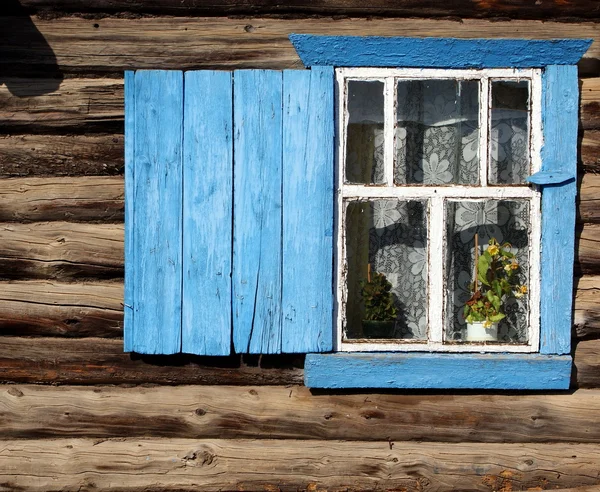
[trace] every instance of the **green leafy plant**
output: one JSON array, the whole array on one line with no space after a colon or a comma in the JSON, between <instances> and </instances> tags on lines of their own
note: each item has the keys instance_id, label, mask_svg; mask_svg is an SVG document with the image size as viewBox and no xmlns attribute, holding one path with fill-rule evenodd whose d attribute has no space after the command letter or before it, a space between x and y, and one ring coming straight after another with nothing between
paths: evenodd
<instances>
[{"instance_id":1,"label":"green leafy plant","mask_svg":"<svg viewBox=\"0 0 600 492\"><path fill-rule=\"evenodd\" d=\"M360 281L361 289L361 295L364 301L365 311L364 319L374 321L392 321L396 320L398 314L398 310L394 303L391 291L392 285L383 273L370 273L367 280Z\"/></svg>"},{"instance_id":2,"label":"green leafy plant","mask_svg":"<svg viewBox=\"0 0 600 492\"><path fill-rule=\"evenodd\" d=\"M478 252L478 241L476 236L475 245L476 257L475 278L471 286L472 295L464 307L464 316L467 322L484 322L484 326L489 327L492 323L496 323L505 318L504 305L507 300L512 297L520 298L527 293L527 286L517 284L517 274L520 268L514 254L510 251L511 247L509 243L499 244L495 238L491 238L485 251L479 257Z\"/></svg>"}]
</instances>

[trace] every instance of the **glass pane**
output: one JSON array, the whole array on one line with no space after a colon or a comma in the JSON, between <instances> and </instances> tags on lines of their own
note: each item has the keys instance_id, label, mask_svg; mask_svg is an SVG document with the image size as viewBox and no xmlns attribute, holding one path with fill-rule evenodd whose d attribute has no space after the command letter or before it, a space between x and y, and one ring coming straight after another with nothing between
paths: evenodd
<instances>
[{"instance_id":1,"label":"glass pane","mask_svg":"<svg viewBox=\"0 0 600 492\"><path fill-rule=\"evenodd\" d=\"M492 81L491 86L491 119L490 160L489 183L494 184L525 184L525 179L530 173L529 144L529 81Z\"/></svg>"},{"instance_id":2,"label":"glass pane","mask_svg":"<svg viewBox=\"0 0 600 492\"><path fill-rule=\"evenodd\" d=\"M370 201L349 201L346 210L346 253L348 264L347 276L346 339L369 338L414 339L423 340L427 339L427 232L426 227L427 201L401 201L390 198ZM388 294L384 293L386 281L392 284ZM379 281L382 288L378 293L372 294ZM385 323L374 323L370 321L382 321Z\"/></svg>"},{"instance_id":3,"label":"glass pane","mask_svg":"<svg viewBox=\"0 0 600 492\"><path fill-rule=\"evenodd\" d=\"M347 131L345 178L346 183L367 184L385 184L383 152L384 146L384 83L379 81L359 81L349 80L348 85L348 107L349 117Z\"/></svg>"},{"instance_id":4,"label":"glass pane","mask_svg":"<svg viewBox=\"0 0 600 492\"><path fill-rule=\"evenodd\" d=\"M448 295L446 306L447 318L447 340L467 341L468 326L465 320L465 305L480 296L473 293L475 274L475 248L476 234L479 246L478 257L484 254L491 239L495 239L500 246L514 254L514 258L501 259L493 248L490 252L496 254L490 268L483 268L487 282L497 280L496 284L503 286L502 279L506 279L511 286L508 294L501 294L498 313L491 312L496 308L489 303L487 296L488 287L478 279L477 286L483 297L483 308L491 317L503 312L507 316L499 321L496 338L492 333L490 341L509 343L527 343L528 307L528 296L519 289L520 286L528 287L529 269L529 235L530 225L529 202L525 200L487 200L483 201L448 201L447 206L447 246L448 252L446 268ZM487 327L488 337L493 327ZM473 315L473 320L477 322L477 315Z\"/></svg>"},{"instance_id":5,"label":"glass pane","mask_svg":"<svg viewBox=\"0 0 600 492\"><path fill-rule=\"evenodd\" d=\"M400 80L397 84L397 98L396 155L394 174L395 184L449 185L454 184L479 184L479 81L439 80Z\"/></svg>"}]
</instances>

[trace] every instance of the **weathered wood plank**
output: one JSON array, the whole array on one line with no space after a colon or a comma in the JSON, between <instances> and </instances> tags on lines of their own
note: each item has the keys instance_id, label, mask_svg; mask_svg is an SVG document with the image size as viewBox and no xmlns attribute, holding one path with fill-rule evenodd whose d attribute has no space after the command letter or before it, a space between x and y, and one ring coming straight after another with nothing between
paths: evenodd
<instances>
[{"instance_id":1,"label":"weathered wood plank","mask_svg":"<svg viewBox=\"0 0 600 492\"><path fill-rule=\"evenodd\" d=\"M581 124L584 129L596 129L600 128L600 78L580 79L580 116Z\"/></svg>"},{"instance_id":2,"label":"weathered wood plank","mask_svg":"<svg viewBox=\"0 0 600 492\"><path fill-rule=\"evenodd\" d=\"M66 79L61 82L59 87L49 93L40 93L40 86L47 82L43 79L16 79L3 79L4 85L0 85L0 132L16 133L21 131L30 132L64 130L68 128L77 128L78 132L98 130L119 133L123 132L123 79Z\"/></svg>"},{"instance_id":3,"label":"weathered wood plank","mask_svg":"<svg viewBox=\"0 0 600 492\"><path fill-rule=\"evenodd\" d=\"M302 384L303 376L302 371L294 369L282 369L290 359L284 357L271 359L263 357L263 362L271 360L271 366L277 365L281 368L261 369L246 367L239 369L223 367L235 360L235 356L214 358L183 355L167 356L131 356L123 352L123 345L121 340L91 339L72 340L51 338L24 338L2 337L3 350L0 356L0 382L72 384L120 384L124 383L191 384ZM579 387L600 387L600 340L583 340L576 345L574 360Z\"/></svg>"},{"instance_id":4,"label":"weathered wood plank","mask_svg":"<svg viewBox=\"0 0 600 492\"><path fill-rule=\"evenodd\" d=\"M49 278L56 279L79 278L123 278L123 224L98 224L63 222L36 222L31 224L13 223L0 223L0 239L2 246L0 250L0 278L16 279L25 278Z\"/></svg>"},{"instance_id":5,"label":"weathered wood plank","mask_svg":"<svg viewBox=\"0 0 600 492\"><path fill-rule=\"evenodd\" d=\"M583 169L587 172L591 172L598 173L600 170L600 130L586 130L580 133L580 159Z\"/></svg>"},{"instance_id":6,"label":"weathered wood plank","mask_svg":"<svg viewBox=\"0 0 600 492\"><path fill-rule=\"evenodd\" d=\"M95 337L117 337L122 335L123 319L122 305L123 293L123 284L116 282L65 283L45 281L29 281L25 282L0 282L0 334L5 335L38 336ZM4 337L0 343L4 347L5 339Z\"/></svg>"},{"instance_id":7,"label":"weathered wood plank","mask_svg":"<svg viewBox=\"0 0 600 492\"><path fill-rule=\"evenodd\" d=\"M281 296L282 274L281 268L282 216L282 73L277 71L256 70L234 72L234 171L233 258L232 282L233 290L233 343L236 353L281 353Z\"/></svg>"},{"instance_id":8,"label":"weathered wood plank","mask_svg":"<svg viewBox=\"0 0 600 492\"><path fill-rule=\"evenodd\" d=\"M45 221L96 222L101 221L119 222L123 220L124 197L123 178L118 176L114 177L93 177L20 178L0 179L0 221L5 222L17 221L22 222Z\"/></svg>"},{"instance_id":9,"label":"weathered wood plank","mask_svg":"<svg viewBox=\"0 0 600 492\"><path fill-rule=\"evenodd\" d=\"M283 72L283 144L282 277L282 349L283 353L308 352L325 352L333 349L333 316L332 270L334 245L333 241L334 159L335 149L334 112L334 72L332 67L313 67L311 71L296 70Z\"/></svg>"},{"instance_id":10,"label":"weathered wood plank","mask_svg":"<svg viewBox=\"0 0 600 492\"><path fill-rule=\"evenodd\" d=\"M126 223L127 237L133 242L132 255L126 266L128 270L128 279L132 284L133 300L128 299L127 307L133 309L133 316L125 326L127 346L125 350L148 354L171 354L179 352L181 348L182 279L183 124L183 73L179 71L136 71L132 84L135 89L135 114L133 126L133 173L127 176L133 179L133 184L127 188L129 203L133 203L131 220Z\"/></svg>"},{"instance_id":11,"label":"weathered wood plank","mask_svg":"<svg viewBox=\"0 0 600 492\"><path fill-rule=\"evenodd\" d=\"M594 20L600 18L600 10L595 0L580 0L564 5L553 2L537 4L521 1L501 0L491 3L482 1L456 0L450 3L441 3L435 0L404 0L392 2L388 0L374 0L367 2L356 0L298 0L282 2L271 0L255 0L251 2L239 0L215 0L198 2L193 0L98 0L91 2L84 0L20 0L21 8L7 11L11 14L42 12L62 12L109 13L128 12L170 15L248 15L267 14L393 16L426 17L445 17L449 16L485 18L552 19L563 18L569 19L578 18Z\"/></svg>"},{"instance_id":12,"label":"weathered wood plank","mask_svg":"<svg viewBox=\"0 0 600 492\"><path fill-rule=\"evenodd\" d=\"M502 490L570 487L600 484L597 472L600 462L597 444L572 444L564 447L551 444L503 444L457 443L450 446L444 443L352 442L330 441L262 440L127 439L123 440L59 439L55 440L5 440L0 442L0 454L3 464L0 474L0 483L10 490L80 490L84 488L130 490L282 490L413 490L441 492L455 490Z\"/></svg>"},{"instance_id":13,"label":"weathered wood plank","mask_svg":"<svg viewBox=\"0 0 600 492\"><path fill-rule=\"evenodd\" d=\"M576 239L576 256L575 271L579 274L593 274L600 273L600 224L585 224L577 226Z\"/></svg>"},{"instance_id":14,"label":"weathered wood plank","mask_svg":"<svg viewBox=\"0 0 600 492\"><path fill-rule=\"evenodd\" d=\"M71 384L141 384L145 383L164 384L275 385L302 384L303 371L289 366L296 363L295 359L262 357L263 367L240 365L240 356L220 357L207 357L177 354L172 356L144 355L124 353L122 340L101 339L97 338L76 339L2 337L0 356L0 382ZM271 367L265 368L269 360Z\"/></svg>"},{"instance_id":15,"label":"weathered wood plank","mask_svg":"<svg viewBox=\"0 0 600 492\"><path fill-rule=\"evenodd\" d=\"M502 442L567 442L600 443L600 428L596 423L600 408L600 390L579 390L571 394L468 395L402 394L383 394L370 392L367 399L364 394L314 394L303 386L284 387L188 386L143 388L8 385L0 387L0 433L4 438L115 437L144 437L250 439L323 439L377 441Z\"/></svg>"},{"instance_id":16,"label":"weathered wood plank","mask_svg":"<svg viewBox=\"0 0 600 492\"><path fill-rule=\"evenodd\" d=\"M217 71L199 71L185 73L184 118L183 223L183 277L182 352L203 355L227 355L231 352L232 258L233 158L233 81L231 72Z\"/></svg>"},{"instance_id":17,"label":"weathered wood plank","mask_svg":"<svg viewBox=\"0 0 600 492\"><path fill-rule=\"evenodd\" d=\"M579 191L577 207L578 217L578 222L595 223L600 223L600 175L585 173L582 177L579 187ZM599 154L599 163L600 161L600 152Z\"/></svg>"},{"instance_id":18,"label":"weathered wood plank","mask_svg":"<svg viewBox=\"0 0 600 492\"><path fill-rule=\"evenodd\" d=\"M297 68L301 66L298 57L287 36L291 33L388 36L392 33L399 33L403 36L478 38L504 37L552 39L561 37L596 38L600 37L600 25L592 23L572 24L552 22L516 20L508 22L491 22L482 20L380 19L375 22L365 22L365 18L327 18L305 19L169 17L147 17L132 19L108 17L94 20L77 17L54 19L35 17L30 20L44 40L32 40L32 28L26 29L11 16L0 19L0 30L9 42L0 47L0 66L6 75L26 74L43 66L56 67L62 72L119 74L125 69L157 68L170 69L227 68ZM594 43L587 54L587 66L580 65L586 74L599 74L600 43Z\"/></svg>"},{"instance_id":19,"label":"weathered wood plank","mask_svg":"<svg viewBox=\"0 0 600 492\"><path fill-rule=\"evenodd\" d=\"M123 167L123 135L109 134L105 135L22 135L0 136L0 176L34 176L85 175L108 175L121 174Z\"/></svg>"}]
</instances>

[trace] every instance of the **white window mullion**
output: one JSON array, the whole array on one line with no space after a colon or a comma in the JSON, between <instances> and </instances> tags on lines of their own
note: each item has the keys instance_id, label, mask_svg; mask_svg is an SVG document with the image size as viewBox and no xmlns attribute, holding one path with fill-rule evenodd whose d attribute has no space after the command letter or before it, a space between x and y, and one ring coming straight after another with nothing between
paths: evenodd
<instances>
[{"instance_id":1,"label":"white window mullion","mask_svg":"<svg viewBox=\"0 0 600 492\"><path fill-rule=\"evenodd\" d=\"M395 100L394 79L389 77L385 79L384 92L384 160L385 180L386 186L393 186L394 180L394 165L395 115Z\"/></svg>"},{"instance_id":2,"label":"white window mullion","mask_svg":"<svg viewBox=\"0 0 600 492\"><path fill-rule=\"evenodd\" d=\"M435 197L430 200L429 209L429 215L428 234L429 238L428 293L428 302L429 306L428 313L429 339L430 343L441 343L443 337L444 283L443 279L444 231L444 200L440 197Z\"/></svg>"},{"instance_id":3,"label":"white window mullion","mask_svg":"<svg viewBox=\"0 0 600 492\"><path fill-rule=\"evenodd\" d=\"M490 86L488 77L482 77L481 80L480 105L479 117L480 125L479 144L480 174L480 184L482 187L486 187L488 182L488 166L490 147L489 149L488 143L490 140L490 96Z\"/></svg>"}]
</instances>

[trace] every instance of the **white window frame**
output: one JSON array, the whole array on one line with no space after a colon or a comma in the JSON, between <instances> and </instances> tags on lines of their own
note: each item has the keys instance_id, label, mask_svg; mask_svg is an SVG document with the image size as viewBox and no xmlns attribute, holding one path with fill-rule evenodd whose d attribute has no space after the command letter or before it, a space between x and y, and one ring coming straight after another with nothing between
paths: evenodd
<instances>
[{"instance_id":1,"label":"white window frame","mask_svg":"<svg viewBox=\"0 0 600 492\"><path fill-rule=\"evenodd\" d=\"M336 73L337 132L336 201L335 225L336 237L336 265L335 350L343 352L393 351L430 352L497 352L530 353L539 351L540 325L540 255L541 233L541 192L536 185L487 185L487 177L491 145L488 145L491 113L490 80L530 80L530 158L532 174L541 169L541 150L543 142L541 111L541 69L407 69L369 68L337 68ZM529 312L527 344L444 343L445 305L446 295L442 278L445 244L445 199L483 200L488 199L528 199L531 225L529 247ZM347 295L344 220L347 201L373 198L410 199L427 199L429 204L427 217L428 257L428 340L389 342L382 343L364 339L348 341L343 339ZM395 82L399 79L433 79L480 80L480 126L479 137L480 185L429 186L393 185L394 168ZM344 185L344 169L346 158L346 132L348 117L346 90L348 79L375 80L384 82L384 173L386 185Z\"/></svg>"}]
</instances>

